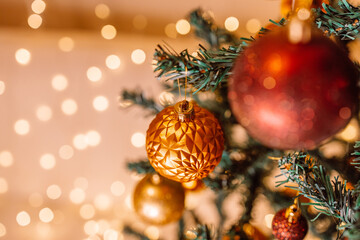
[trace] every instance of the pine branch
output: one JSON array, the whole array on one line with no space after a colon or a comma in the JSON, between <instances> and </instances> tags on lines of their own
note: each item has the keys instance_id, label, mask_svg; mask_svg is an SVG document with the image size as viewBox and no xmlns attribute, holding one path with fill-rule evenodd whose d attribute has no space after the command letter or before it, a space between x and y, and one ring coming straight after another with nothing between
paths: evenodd
<instances>
[{"instance_id":1,"label":"pine branch","mask_svg":"<svg viewBox=\"0 0 360 240\"><path fill-rule=\"evenodd\" d=\"M122 103L126 107L134 105L137 105L149 110L152 114L156 114L162 110L163 108L162 106L156 103L155 102L152 98L146 98L143 92L141 91L135 91L123 90L120 94L120 103Z\"/></svg>"},{"instance_id":2,"label":"pine branch","mask_svg":"<svg viewBox=\"0 0 360 240\"><path fill-rule=\"evenodd\" d=\"M130 170L135 172L139 174L149 174L154 173L156 172L152 166L151 165L148 159L144 160L140 160L136 162L128 162L127 164L127 168Z\"/></svg>"},{"instance_id":3,"label":"pine branch","mask_svg":"<svg viewBox=\"0 0 360 240\"><path fill-rule=\"evenodd\" d=\"M124 226L123 231L126 234L128 234L136 237L141 240L150 240L149 238L133 229L129 226Z\"/></svg>"},{"instance_id":4,"label":"pine branch","mask_svg":"<svg viewBox=\"0 0 360 240\"><path fill-rule=\"evenodd\" d=\"M282 172L282 175L286 177L286 179L278 182L278 186L291 182L297 183L298 187L292 188L299 191L299 195L302 195L312 200L312 203L303 203L303 205L311 205L320 212L313 220L314 221L322 214L334 217L338 219L337 223L339 228L347 229L358 230L358 226L356 226L357 219L355 205L357 197L352 190L347 190L346 185L346 181L342 182L340 181L338 175L331 180L324 167L318 163L318 161L302 151L291 155L285 156L279 160L279 166Z\"/></svg>"}]
</instances>

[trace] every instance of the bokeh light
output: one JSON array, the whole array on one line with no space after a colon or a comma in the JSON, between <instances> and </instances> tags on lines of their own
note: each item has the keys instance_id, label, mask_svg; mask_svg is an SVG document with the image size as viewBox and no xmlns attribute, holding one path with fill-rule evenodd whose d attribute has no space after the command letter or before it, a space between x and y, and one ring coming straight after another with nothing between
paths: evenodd
<instances>
[{"instance_id":1,"label":"bokeh light","mask_svg":"<svg viewBox=\"0 0 360 240\"><path fill-rule=\"evenodd\" d=\"M269 214L265 215L265 220L266 228L267 226L270 230L272 227L272 222L274 215L275 214Z\"/></svg>"},{"instance_id":2,"label":"bokeh light","mask_svg":"<svg viewBox=\"0 0 360 240\"><path fill-rule=\"evenodd\" d=\"M102 76L102 71L97 67L93 66L89 68L88 68L87 72L86 75L87 73L87 78L92 82L97 82L101 80Z\"/></svg>"},{"instance_id":3,"label":"bokeh light","mask_svg":"<svg viewBox=\"0 0 360 240\"><path fill-rule=\"evenodd\" d=\"M31 5L31 8L34 13L39 14L43 13L46 7L46 3L44 1L40 0L34 0Z\"/></svg>"},{"instance_id":4,"label":"bokeh light","mask_svg":"<svg viewBox=\"0 0 360 240\"><path fill-rule=\"evenodd\" d=\"M40 207L43 203L43 198L41 194L34 192L36 193L32 193L29 197L28 201L29 201L30 206L35 207L33 208Z\"/></svg>"},{"instance_id":5,"label":"bokeh light","mask_svg":"<svg viewBox=\"0 0 360 240\"><path fill-rule=\"evenodd\" d=\"M101 141L101 136L97 131L93 130L86 132L86 141L89 146L95 146L99 145L99 144Z\"/></svg>"},{"instance_id":6,"label":"bokeh light","mask_svg":"<svg viewBox=\"0 0 360 240\"><path fill-rule=\"evenodd\" d=\"M101 219L97 222L99 226L99 229L98 234L104 234L104 232L108 229L110 229L110 224L107 220L103 219Z\"/></svg>"},{"instance_id":7,"label":"bokeh light","mask_svg":"<svg viewBox=\"0 0 360 240\"><path fill-rule=\"evenodd\" d=\"M74 154L74 150L71 146L67 145L64 145L60 147L59 152L59 157L62 159L67 160L72 158Z\"/></svg>"},{"instance_id":8,"label":"bokeh light","mask_svg":"<svg viewBox=\"0 0 360 240\"><path fill-rule=\"evenodd\" d=\"M14 125L14 129L17 134L20 135L25 135L29 133L30 129L30 125L28 121L24 119L19 119L21 120L16 121Z\"/></svg>"},{"instance_id":9,"label":"bokeh light","mask_svg":"<svg viewBox=\"0 0 360 240\"><path fill-rule=\"evenodd\" d=\"M108 99L104 96L98 96L94 98L93 102L93 106L95 110L100 111L104 111L108 108L109 104L109 103Z\"/></svg>"},{"instance_id":10,"label":"bokeh light","mask_svg":"<svg viewBox=\"0 0 360 240\"><path fill-rule=\"evenodd\" d=\"M152 226L150 226L146 228L144 233L145 233L146 236L151 239L158 239L160 234L158 227Z\"/></svg>"},{"instance_id":11,"label":"bokeh light","mask_svg":"<svg viewBox=\"0 0 360 240\"><path fill-rule=\"evenodd\" d=\"M103 237L104 235L104 240L119 240L119 234L116 230L112 229L108 229L104 232Z\"/></svg>"},{"instance_id":12,"label":"bokeh light","mask_svg":"<svg viewBox=\"0 0 360 240\"><path fill-rule=\"evenodd\" d=\"M80 216L84 219L90 219L94 217L95 213L95 209L93 205L89 204L85 204L81 206L80 211Z\"/></svg>"},{"instance_id":13,"label":"bokeh light","mask_svg":"<svg viewBox=\"0 0 360 240\"><path fill-rule=\"evenodd\" d=\"M0 153L0 166L5 167L9 167L13 165L13 156L11 152L7 151L3 151L1 152Z\"/></svg>"},{"instance_id":14,"label":"bokeh light","mask_svg":"<svg viewBox=\"0 0 360 240\"><path fill-rule=\"evenodd\" d=\"M86 190L88 187L88 180L84 177L77 177L74 181L74 187L76 188L80 188L84 190Z\"/></svg>"},{"instance_id":15,"label":"bokeh light","mask_svg":"<svg viewBox=\"0 0 360 240\"><path fill-rule=\"evenodd\" d=\"M101 4L96 5L95 10L95 14L98 18L103 19L107 19L105 18L109 17L110 13L110 8L105 4L101 3Z\"/></svg>"},{"instance_id":16,"label":"bokeh light","mask_svg":"<svg viewBox=\"0 0 360 240\"><path fill-rule=\"evenodd\" d=\"M76 104L75 100L71 99L67 99L63 101L61 105L62 112L67 115L72 115L76 113L78 108L77 103Z\"/></svg>"},{"instance_id":17,"label":"bokeh light","mask_svg":"<svg viewBox=\"0 0 360 240\"><path fill-rule=\"evenodd\" d=\"M357 140L359 136L359 125L357 120L356 119L352 119L349 124L345 127L345 129L340 132L340 137L344 140L349 142L353 142Z\"/></svg>"},{"instance_id":18,"label":"bokeh light","mask_svg":"<svg viewBox=\"0 0 360 240\"><path fill-rule=\"evenodd\" d=\"M51 119L52 115L52 111L50 107L45 105L44 105L37 107L36 114L37 118L41 121L49 121Z\"/></svg>"},{"instance_id":19,"label":"bokeh light","mask_svg":"<svg viewBox=\"0 0 360 240\"><path fill-rule=\"evenodd\" d=\"M27 49L22 48L18 49L15 53L15 58L18 63L22 65L26 65L30 62L31 58L31 53Z\"/></svg>"},{"instance_id":20,"label":"bokeh light","mask_svg":"<svg viewBox=\"0 0 360 240\"><path fill-rule=\"evenodd\" d=\"M73 39L69 37L63 37L59 39L58 44L59 49L64 52L71 52L74 48L75 44Z\"/></svg>"},{"instance_id":21,"label":"bokeh light","mask_svg":"<svg viewBox=\"0 0 360 240\"><path fill-rule=\"evenodd\" d=\"M84 225L84 232L88 235L95 235L99 230L99 226L97 222L93 220L89 220L91 221L87 221Z\"/></svg>"},{"instance_id":22,"label":"bokeh light","mask_svg":"<svg viewBox=\"0 0 360 240\"><path fill-rule=\"evenodd\" d=\"M0 237L2 237L6 235L7 231L6 232L6 228L1 222L0 224Z\"/></svg>"},{"instance_id":23,"label":"bokeh light","mask_svg":"<svg viewBox=\"0 0 360 240\"><path fill-rule=\"evenodd\" d=\"M2 81L0 81L0 95L4 94L5 90L5 83Z\"/></svg>"},{"instance_id":24,"label":"bokeh light","mask_svg":"<svg viewBox=\"0 0 360 240\"><path fill-rule=\"evenodd\" d=\"M339 116L343 119L349 119L351 116L351 109L348 107L342 107L339 111Z\"/></svg>"},{"instance_id":25,"label":"bokeh light","mask_svg":"<svg viewBox=\"0 0 360 240\"><path fill-rule=\"evenodd\" d=\"M107 57L105 62L107 67L110 69L114 70L119 68L121 64L121 61L119 57L115 55L111 55L107 56Z\"/></svg>"},{"instance_id":26,"label":"bokeh light","mask_svg":"<svg viewBox=\"0 0 360 240\"><path fill-rule=\"evenodd\" d=\"M133 51L131 55L131 60L136 64L140 64L144 63L146 59L146 55L144 51L140 49L137 49Z\"/></svg>"},{"instance_id":27,"label":"bokeh light","mask_svg":"<svg viewBox=\"0 0 360 240\"><path fill-rule=\"evenodd\" d=\"M52 169L54 168L56 164L56 160L54 156L55 155L49 154L45 154L41 156L40 161L40 165L43 169L48 170Z\"/></svg>"},{"instance_id":28,"label":"bokeh light","mask_svg":"<svg viewBox=\"0 0 360 240\"><path fill-rule=\"evenodd\" d=\"M131 137L131 141L132 145L138 148L143 147L145 145L145 141L146 139L144 134L140 132L138 132L134 133Z\"/></svg>"},{"instance_id":29,"label":"bokeh light","mask_svg":"<svg viewBox=\"0 0 360 240\"><path fill-rule=\"evenodd\" d=\"M143 15L136 15L133 19L133 24L134 28L138 30L142 30L146 28L147 24L147 18Z\"/></svg>"},{"instance_id":30,"label":"bokeh light","mask_svg":"<svg viewBox=\"0 0 360 240\"><path fill-rule=\"evenodd\" d=\"M86 136L83 134L78 134L74 136L73 140L73 144L75 148L79 150L83 150L87 148Z\"/></svg>"},{"instance_id":31,"label":"bokeh light","mask_svg":"<svg viewBox=\"0 0 360 240\"><path fill-rule=\"evenodd\" d=\"M39 213L39 218L42 222L47 223L51 222L54 218L54 214L52 210L51 209L46 207L46 208L41 209Z\"/></svg>"},{"instance_id":32,"label":"bokeh light","mask_svg":"<svg viewBox=\"0 0 360 240\"><path fill-rule=\"evenodd\" d=\"M160 93L159 97L159 101L161 105L166 106L173 105L175 102L175 98L174 94L173 94L169 92L163 91L165 92Z\"/></svg>"},{"instance_id":33,"label":"bokeh light","mask_svg":"<svg viewBox=\"0 0 360 240\"><path fill-rule=\"evenodd\" d=\"M0 194L6 193L8 190L8 184L6 180L7 179L1 178L0 179Z\"/></svg>"},{"instance_id":34,"label":"bokeh light","mask_svg":"<svg viewBox=\"0 0 360 240\"><path fill-rule=\"evenodd\" d=\"M188 34L189 33L191 28L190 24L187 20L183 19L181 19L177 21L176 26L176 30L179 34L184 35Z\"/></svg>"},{"instance_id":35,"label":"bokeh light","mask_svg":"<svg viewBox=\"0 0 360 240\"><path fill-rule=\"evenodd\" d=\"M85 199L86 195L84 190L80 188L76 188L72 190L69 195L70 201L75 204L81 204Z\"/></svg>"},{"instance_id":36,"label":"bokeh light","mask_svg":"<svg viewBox=\"0 0 360 240\"><path fill-rule=\"evenodd\" d=\"M175 38L177 37L176 24L172 23L170 23L166 25L164 29L165 34L169 37L171 38Z\"/></svg>"},{"instance_id":37,"label":"bokeh light","mask_svg":"<svg viewBox=\"0 0 360 240\"><path fill-rule=\"evenodd\" d=\"M62 91L66 89L68 85L68 81L66 77L65 76L61 74L59 74L55 75L52 79L51 84L52 84L52 88L57 91Z\"/></svg>"},{"instance_id":38,"label":"bokeh light","mask_svg":"<svg viewBox=\"0 0 360 240\"><path fill-rule=\"evenodd\" d=\"M105 210L109 209L112 204L112 200L111 199L108 195L104 194L99 194L95 197L94 202L94 206L99 210Z\"/></svg>"},{"instance_id":39,"label":"bokeh light","mask_svg":"<svg viewBox=\"0 0 360 240\"><path fill-rule=\"evenodd\" d=\"M257 33L261 28L261 22L257 19L253 18L253 19L248 20L246 24L246 28L248 32L253 33Z\"/></svg>"},{"instance_id":40,"label":"bokeh light","mask_svg":"<svg viewBox=\"0 0 360 240\"><path fill-rule=\"evenodd\" d=\"M52 184L54 185L51 185L47 188L46 193L49 199L53 199L54 200L60 198L62 193L61 189L58 185Z\"/></svg>"},{"instance_id":41,"label":"bokeh light","mask_svg":"<svg viewBox=\"0 0 360 240\"><path fill-rule=\"evenodd\" d=\"M50 237L51 231L51 225L50 225L46 223L41 222L37 222L36 225L36 229L37 237L41 239L51 239L51 235Z\"/></svg>"},{"instance_id":42,"label":"bokeh light","mask_svg":"<svg viewBox=\"0 0 360 240\"><path fill-rule=\"evenodd\" d=\"M102 27L101 32L102 37L108 40L114 39L116 36L117 32L116 28L112 25L106 25Z\"/></svg>"},{"instance_id":43,"label":"bokeh light","mask_svg":"<svg viewBox=\"0 0 360 240\"><path fill-rule=\"evenodd\" d=\"M112 183L110 188L111 192L114 196L119 196L123 195L125 191L125 187L124 183L123 183L120 181L116 181Z\"/></svg>"},{"instance_id":44,"label":"bokeh light","mask_svg":"<svg viewBox=\"0 0 360 240\"><path fill-rule=\"evenodd\" d=\"M228 31L232 32L237 30L239 26L239 22L237 18L232 16L227 18L226 17L225 24L224 22L225 27Z\"/></svg>"},{"instance_id":45,"label":"bokeh light","mask_svg":"<svg viewBox=\"0 0 360 240\"><path fill-rule=\"evenodd\" d=\"M41 26L42 22L42 17L40 15L36 14L31 14L28 18L28 24L31 28L36 29L37 29Z\"/></svg>"},{"instance_id":46,"label":"bokeh light","mask_svg":"<svg viewBox=\"0 0 360 240\"><path fill-rule=\"evenodd\" d=\"M26 226L30 224L31 220L30 216L26 211L22 211L17 214L16 219L17 223L21 226Z\"/></svg>"}]
</instances>

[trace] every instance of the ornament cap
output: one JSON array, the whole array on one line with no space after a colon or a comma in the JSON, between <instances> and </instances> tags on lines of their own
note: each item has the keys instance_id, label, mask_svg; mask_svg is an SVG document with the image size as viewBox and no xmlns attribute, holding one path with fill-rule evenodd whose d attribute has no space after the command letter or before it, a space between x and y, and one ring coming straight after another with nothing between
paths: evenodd
<instances>
[{"instance_id":1,"label":"ornament cap","mask_svg":"<svg viewBox=\"0 0 360 240\"><path fill-rule=\"evenodd\" d=\"M296 201L294 204L290 206L286 209L285 216L288 220L289 223L294 223L298 221L298 220L302 215L301 216L301 211L299 207L297 206Z\"/></svg>"},{"instance_id":2,"label":"ornament cap","mask_svg":"<svg viewBox=\"0 0 360 240\"><path fill-rule=\"evenodd\" d=\"M179 121L184 122L186 122L192 120L194 116L193 112L194 108L193 103L186 100L184 100L177 103L176 103L174 107L176 112L178 115Z\"/></svg>"}]
</instances>

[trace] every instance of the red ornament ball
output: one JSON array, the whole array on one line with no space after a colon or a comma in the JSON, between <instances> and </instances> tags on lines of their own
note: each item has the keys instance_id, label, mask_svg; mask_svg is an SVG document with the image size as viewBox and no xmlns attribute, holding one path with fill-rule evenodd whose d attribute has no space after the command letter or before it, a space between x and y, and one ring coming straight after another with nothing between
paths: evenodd
<instances>
[{"instance_id":1,"label":"red ornament ball","mask_svg":"<svg viewBox=\"0 0 360 240\"><path fill-rule=\"evenodd\" d=\"M291 221L285 216L287 208L284 208L275 214L275 215L272 222L272 232L275 238L279 240L300 240L304 239L307 233L308 229L308 225L306 219L301 215L296 219Z\"/></svg>"},{"instance_id":2,"label":"red ornament ball","mask_svg":"<svg viewBox=\"0 0 360 240\"><path fill-rule=\"evenodd\" d=\"M238 121L247 129L249 134L256 140L269 147L281 149L310 149L316 147L320 142L333 135L346 126L352 115L358 110L358 89L356 84L358 79L358 72L343 50L330 40L314 30L312 30L311 40L306 43L291 43L288 39L288 28L284 27L266 35L258 39L239 56L233 68L233 75L230 81L228 97L234 114Z\"/></svg>"}]
</instances>

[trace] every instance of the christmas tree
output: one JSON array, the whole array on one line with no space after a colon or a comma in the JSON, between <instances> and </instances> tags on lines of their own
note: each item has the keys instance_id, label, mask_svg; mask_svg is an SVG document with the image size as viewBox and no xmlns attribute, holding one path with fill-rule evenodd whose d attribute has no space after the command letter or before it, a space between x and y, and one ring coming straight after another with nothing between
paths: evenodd
<instances>
[{"instance_id":1,"label":"christmas tree","mask_svg":"<svg viewBox=\"0 0 360 240\"><path fill-rule=\"evenodd\" d=\"M360 10L344 0L333 1L282 1L283 20L272 20L252 38L240 38L215 25L210 16L200 10L193 11L189 17L197 36L206 41L208 46L200 45L195 55L186 50L178 52L167 44L158 45L153 56L156 61L155 72L159 78L167 80L164 86L171 93L179 90L185 101L163 108L139 91L122 90L121 101L144 107L156 116L148 128L146 145L148 158L128 163L128 169L145 175L134 191L134 208L144 221L153 224L164 224L179 220L179 239L266 239L274 237L278 239L303 239L306 234L322 239L360 239L359 210L360 205L358 159L360 144L347 139L338 134L350 121L358 123L358 66L347 58L350 43L358 37ZM210 226L198 216L196 209L184 208L184 188L189 191L189 183L199 188L210 188L215 196L213 202L218 212L219 222L218 226ZM260 229L252 224L258 202L266 198L277 213L272 218L273 236L265 236ZM240 196L240 200L232 204L241 206L241 210L230 223L224 210L234 194ZM346 151L339 155L328 154L334 144L345 146ZM142 239L149 239L128 226L124 230ZM186 97L191 97L193 101L186 101ZM172 182L166 179L171 179L181 183ZM239 141L239 131L243 136ZM276 178L273 173L281 173Z\"/></svg>"}]
</instances>

